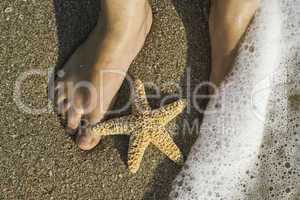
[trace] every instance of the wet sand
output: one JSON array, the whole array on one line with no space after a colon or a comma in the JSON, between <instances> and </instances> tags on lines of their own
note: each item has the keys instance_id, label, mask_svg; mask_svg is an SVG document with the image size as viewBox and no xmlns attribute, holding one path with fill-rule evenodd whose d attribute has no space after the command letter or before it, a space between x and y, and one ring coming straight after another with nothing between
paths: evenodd
<instances>
[{"instance_id":1,"label":"wet sand","mask_svg":"<svg viewBox=\"0 0 300 200\"><path fill-rule=\"evenodd\" d=\"M80 151L72 141L66 136L57 116L53 113L31 114L24 113L16 106L13 97L16 80L24 72L35 69L46 71L50 69L61 65L87 35L95 24L99 10L99 4L98 0L80 1L72 1L2 0L0 4L1 11L0 16L1 35L0 40L0 57L1 77L0 100L1 104L0 115L0 199L138 199L166 199L170 188L170 184L180 169L152 146L147 150L140 169L137 174L130 174L126 165L126 159L128 138L119 136L104 138L96 148L89 152ZM190 98L186 89L189 85L193 87L198 83L207 80L210 62L208 30L208 1L189 0L159 1L153 1L154 23L144 48L130 68L130 74L145 81L157 84L165 95L177 93L175 85L178 84L183 89L185 97ZM21 99L26 105L36 108L41 108L46 106L48 102L47 93L47 76L33 76L22 83ZM201 116L192 106L190 112L186 112L171 123L169 127L177 143L186 155L198 134L196 130L191 133L187 134L183 127L183 120L191 122L195 119L201 120ZM128 98L128 91L125 83L118 96L116 107L123 105ZM159 105L159 99L150 100L152 107ZM185 81L189 73L191 74L190 84ZM203 100L198 103L203 107L207 101ZM150 94L154 91L149 87L146 92ZM201 89L199 93L206 93L205 89Z\"/></svg>"}]
</instances>

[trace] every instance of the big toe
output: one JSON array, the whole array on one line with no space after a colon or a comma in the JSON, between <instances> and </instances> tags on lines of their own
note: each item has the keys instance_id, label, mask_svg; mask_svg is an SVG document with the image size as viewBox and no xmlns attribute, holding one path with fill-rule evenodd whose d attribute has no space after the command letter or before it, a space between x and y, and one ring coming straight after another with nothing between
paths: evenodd
<instances>
[{"instance_id":1,"label":"big toe","mask_svg":"<svg viewBox=\"0 0 300 200\"><path fill-rule=\"evenodd\" d=\"M101 137L99 136L95 136L90 133L90 131L86 130L81 130L77 137L76 142L79 148L86 151L89 150L93 149L100 141Z\"/></svg>"}]
</instances>

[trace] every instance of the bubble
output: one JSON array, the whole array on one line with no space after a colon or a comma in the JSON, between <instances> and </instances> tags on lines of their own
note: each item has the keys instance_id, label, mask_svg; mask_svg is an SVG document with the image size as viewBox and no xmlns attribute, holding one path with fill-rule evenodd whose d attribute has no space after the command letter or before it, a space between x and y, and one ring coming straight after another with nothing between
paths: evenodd
<instances>
[{"instance_id":1,"label":"bubble","mask_svg":"<svg viewBox=\"0 0 300 200\"><path fill-rule=\"evenodd\" d=\"M255 49L254 46L250 46L249 51L249 52L253 53Z\"/></svg>"},{"instance_id":2,"label":"bubble","mask_svg":"<svg viewBox=\"0 0 300 200\"><path fill-rule=\"evenodd\" d=\"M290 163L286 162L285 165L286 168L290 168L291 167Z\"/></svg>"},{"instance_id":3,"label":"bubble","mask_svg":"<svg viewBox=\"0 0 300 200\"><path fill-rule=\"evenodd\" d=\"M179 181L178 180L177 184L180 188L183 184L183 180Z\"/></svg>"},{"instance_id":4,"label":"bubble","mask_svg":"<svg viewBox=\"0 0 300 200\"><path fill-rule=\"evenodd\" d=\"M12 7L8 7L3 11L6 13L10 13L14 10L13 9Z\"/></svg>"},{"instance_id":5,"label":"bubble","mask_svg":"<svg viewBox=\"0 0 300 200\"><path fill-rule=\"evenodd\" d=\"M192 189L189 185L187 188L187 189L189 192L193 190Z\"/></svg>"},{"instance_id":6,"label":"bubble","mask_svg":"<svg viewBox=\"0 0 300 200\"><path fill-rule=\"evenodd\" d=\"M186 170L190 168L189 167L186 163L184 166L184 170L185 168Z\"/></svg>"}]
</instances>

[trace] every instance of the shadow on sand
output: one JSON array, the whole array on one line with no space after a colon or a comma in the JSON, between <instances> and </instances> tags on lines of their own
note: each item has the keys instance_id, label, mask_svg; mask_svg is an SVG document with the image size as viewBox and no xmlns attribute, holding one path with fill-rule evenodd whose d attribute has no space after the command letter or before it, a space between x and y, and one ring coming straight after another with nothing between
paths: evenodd
<instances>
[{"instance_id":1,"label":"shadow on sand","mask_svg":"<svg viewBox=\"0 0 300 200\"><path fill-rule=\"evenodd\" d=\"M187 61L187 68L181 80L181 87L183 88L185 97L188 101L189 105L181 119L177 121L178 133L174 141L178 144L186 158L199 133L199 128L202 122L203 115L198 112L194 105L198 105L201 110L204 110L207 104L207 99L202 99L192 103L193 96L190 92L195 90L196 86L203 82L208 80L209 75L210 57L206 56L210 54L208 23L209 0L202 1L194 0L174 0L173 3L178 14L182 20L184 25L188 44ZM161 200L168 199L168 195L171 190L171 185L176 176L179 172L180 168L166 158L165 160L160 163L156 170L154 180L150 190L145 193L144 198L146 200ZM207 94L207 88L203 87L198 90L197 94ZM193 130L193 125L195 125Z\"/></svg>"}]
</instances>

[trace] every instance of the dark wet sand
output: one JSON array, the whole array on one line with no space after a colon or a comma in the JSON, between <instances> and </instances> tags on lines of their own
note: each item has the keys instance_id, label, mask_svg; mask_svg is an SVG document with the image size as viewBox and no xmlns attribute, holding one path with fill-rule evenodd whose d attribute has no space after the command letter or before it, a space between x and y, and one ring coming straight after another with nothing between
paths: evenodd
<instances>
[{"instance_id":1,"label":"dark wet sand","mask_svg":"<svg viewBox=\"0 0 300 200\"><path fill-rule=\"evenodd\" d=\"M0 65L1 69L0 108L0 199L99 199L103 200L120 199L166 199L170 188L170 184L180 169L152 146L147 150L140 170L137 174L133 175L128 172L126 165L126 158L128 138L124 137L112 137L106 138L91 152L81 152L68 137L66 137L58 119L55 115L50 113L37 115L27 114L20 111L13 100L13 93L16 80L23 72L33 69L47 70L56 66L60 66L76 47L85 38L96 22L100 4L96 0L80 1L74 1L2 0L0 4L0 27L1 32L0 43ZM207 1L192 0L160 1L153 1L154 24L145 46L130 69L130 74L140 78L144 81L158 83L164 95L176 93L174 83L179 85L187 95L186 82L187 72L191 70L191 87L207 79L209 70L209 44L207 20L208 6ZM47 106L47 81L46 76L33 76L22 84L22 99L27 105L37 108ZM195 130L193 134L186 134L183 128L183 120L201 119L201 114L197 113L192 106L190 113L185 113L171 123L170 128L174 133L175 141L182 149L186 156L197 135ZM117 106L122 105L128 98L126 83L120 92ZM154 107L159 103L159 99L150 101ZM199 101L199 105L205 106L205 101ZM152 89L147 89L148 94L152 93ZM203 88L200 93L206 93Z\"/></svg>"}]
</instances>

